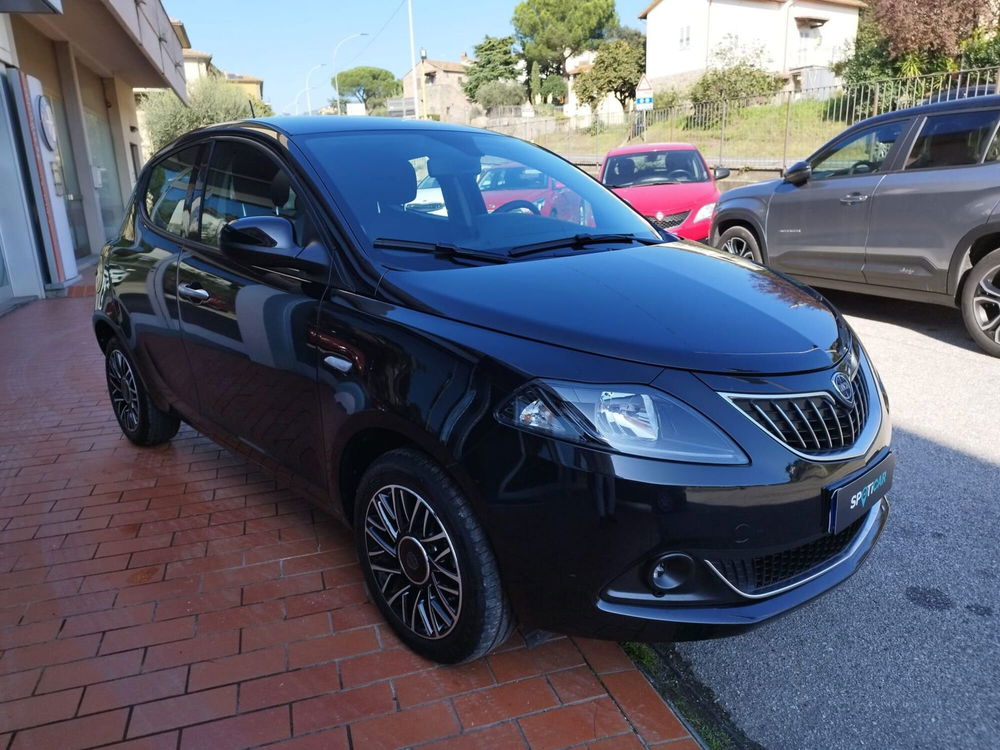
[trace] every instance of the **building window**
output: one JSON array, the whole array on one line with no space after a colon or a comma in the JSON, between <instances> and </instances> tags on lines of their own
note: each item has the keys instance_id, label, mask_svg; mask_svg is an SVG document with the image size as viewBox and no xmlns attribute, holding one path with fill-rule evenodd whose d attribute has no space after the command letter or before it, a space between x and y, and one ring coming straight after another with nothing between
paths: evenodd
<instances>
[{"instance_id":1,"label":"building window","mask_svg":"<svg viewBox=\"0 0 1000 750\"><path fill-rule=\"evenodd\" d=\"M691 40L691 26L689 25L680 28L679 47L682 51L690 48Z\"/></svg>"}]
</instances>

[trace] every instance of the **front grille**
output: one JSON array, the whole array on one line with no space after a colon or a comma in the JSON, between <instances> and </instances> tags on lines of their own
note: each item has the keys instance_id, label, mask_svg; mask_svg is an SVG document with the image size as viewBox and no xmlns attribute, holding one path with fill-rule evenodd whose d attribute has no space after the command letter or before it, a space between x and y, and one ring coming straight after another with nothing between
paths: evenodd
<instances>
[{"instance_id":1,"label":"front grille","mask_svg":"<svg viewBox=\"0 0 1000 750\"><path fill-rule=\"evenodd\" d=\"M659 228L667 230L680 226L692 211L684 211L677 213L663 216L661 220L653 216L646 217L653 225Z\"/></svg>"},{"instance_id":2,"label":"front grille","mask_svg":"<svg viewBox=\"0 0 1000 750\"><path fill-rule=\"evenodd\" d=\"M713 559L709 561L730 584L743 593L753 595L758 594L805 575L843 552L859 532L867 517L863 516L838 534L828 534L815 541L796 548L768 555L753 557Z\"/></svg>"},{"instance_id":3,"label":"front grille","mask_svg":"<svg viewBox=\"0 0 1000 750\"><path fill-rule=\"evenodd\" d=\"M846 405L829 393L799 395L780 398L738 395L728 397L736 406L773 437L796 451L815 456L840 452L854 446L869 417L869 397L863 372L859 369L852 381L855 395L853 404Z\"/></svg>"}]
</instances>

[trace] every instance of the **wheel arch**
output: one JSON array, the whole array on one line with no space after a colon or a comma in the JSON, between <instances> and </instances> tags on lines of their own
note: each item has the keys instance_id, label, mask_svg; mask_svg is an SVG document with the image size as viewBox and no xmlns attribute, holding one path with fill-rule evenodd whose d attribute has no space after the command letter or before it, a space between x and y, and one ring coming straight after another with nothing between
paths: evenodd
<instances>
[{"instance_id":1,"label":"wheel arch","mask_svg":"<svg viewBox=\"0 0 1000 750\"><path fill-rule=\"evenodd\" d=\"M331 451L330 486L335 511L341 512L348 524L353 525L355 495L365 473L378 458L392 450L410 448L425 453L440 465L459 485L475 509L478 505L474 483L445 445L432 434L421 429L409 421L387 413L379 412L358 415L338 431L337 439Z\"/></svg>"},{"instance_id":2,"label":"wheel arch","mask_svg":"<svg viewBox=\"0 0 1000 750\"><path fill-rule=\"evenodd\" d=\"M948 272L948 293L954 300L957 306L961 304L961 296L964 284L968 274L976 264L980 260L993 250L1000 248L1000 221L978 227L965 235L958 244L953 253Z\"/></svg>"},{"instance_id":3,"label":"wheel arch","mask_svg":"<svg viewBox=\"0 0 1000 750\"><path fill-rule=\"evenodd\" d=\"M767 248L765 232L757 217L751 211L744 209L729 210L717 217L713 235L713 245L717 245L719 239L724 232L739 225L751 232L756 240L764 261L767 261Z\"/></svg>"}]
</instances>

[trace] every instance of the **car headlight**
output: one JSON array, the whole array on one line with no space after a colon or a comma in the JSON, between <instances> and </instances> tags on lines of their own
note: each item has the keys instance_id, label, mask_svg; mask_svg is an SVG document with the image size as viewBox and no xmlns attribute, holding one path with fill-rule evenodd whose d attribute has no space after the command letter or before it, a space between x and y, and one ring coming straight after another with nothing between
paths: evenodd
<instances>
[{"instance_id":1,"label":"car headlight","mask_svg":"<svg viewBox=\"0 0 1000 750\"><path fill-rule=\"evenodd\" d=\"M697 211L693 220L693 224L699 222L712 218L717 203L713 202L703 206Z\"/></svg>"},{"instance_id":2,"label":"car headlight","mask_svg":"<svg viewBox=\"0 0 1000 750\"><path fill-rule=\"evenodd\" d=\"M540 197L533 201L532 202L535 207L540 211L542 211L544 207L546 202L544 197Z\"/></svg>"},{"instance_id":3,"label":"car headlight","mask_svg":"<svg viewBox=\"0 0 1000 750\"><path fill-rule=\"evenodd\" d=\"M736 444L708 419L683 403L653 388L637 385L597 385L537 380L519 389L497 410L496 418L503 423L524 430L601 449L637 456L693 463L724 464L746 464L749 460Z\"/></svg>"}]
</instances>

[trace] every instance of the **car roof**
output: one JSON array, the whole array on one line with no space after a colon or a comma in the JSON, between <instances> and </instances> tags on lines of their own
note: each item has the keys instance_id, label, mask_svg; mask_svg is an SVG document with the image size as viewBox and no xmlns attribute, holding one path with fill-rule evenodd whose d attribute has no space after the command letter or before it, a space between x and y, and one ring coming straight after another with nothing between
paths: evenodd
<instances>
[{"instance_id":1,"label":"car roof","mask_svg":"<svg viewBox=\"0 0 1000 750\"><path fill-rule=\"evenodd\" d=\"M626 154L662 151L689 150L698 150L693 144L680 142L665 142L661 143L643 143L615 148L608 151L607 156L613 156Z\"/></svg>"},{"instance_id":2,"label":"car roof","mask_svg":"<svg viewBox=\"0 0 1000 750\"><path fill-rule=\"evenodd\" d=\"M980 96L964 97L918 105L905 109L889 112L866 119L856 124L870 125L885 121L890 121L906 117L937 114L972 109L1000 107L1000 95L982 95Z\"/></svg>"},{"instance_id":3,"label":"car roof","mask_svg":"<svg viewBox=\"0 0 1000 750\"><path fill-rule=\"evenodd\" d=\"M401 118L364 116L317 116L283 116L256 118L232 125L265 126L291 137L310 134L357 131L419 130L436 130L474 132L485 132L480 129L429 120L405 120Z\"/></svg>"}]
</instances>

